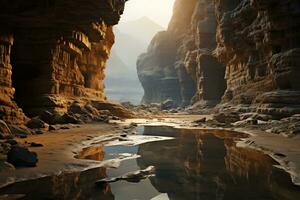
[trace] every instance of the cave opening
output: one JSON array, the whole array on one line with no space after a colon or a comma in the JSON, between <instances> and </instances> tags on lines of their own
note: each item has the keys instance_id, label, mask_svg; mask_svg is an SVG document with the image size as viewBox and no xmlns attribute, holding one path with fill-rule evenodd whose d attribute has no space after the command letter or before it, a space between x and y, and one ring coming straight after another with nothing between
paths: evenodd
<instances>
[{"instance_id":1,"label":"cave opening","mask_svg":"<svg viewBox=\"0 0 300 200\"><path fill-rule=\"evenodd\" d=\"M41 95L41 89L45 83L41 75L43 74L43 66L40 65L35 62L32 62L31 58L35 57L39 57L40 54L36 51L27 50L29 49L26 46L29 44L24 44L19 41L16 36L14 44L12 47L11 52L12 76L12 85L15 90L14 100L20 108L22 108L25 114L30 117L33 117L32 108L36 107L36 101Z\"/></svg>"},{"instance_id":2,"label":"cave opening","mask_svg":"<svg viewBox=\"0 0 300 200\"><path fill-rule=\"evenodd\" d=\"M224 67L219 65L215 65L214 67L208 67L207 71L205 76L206 82L204 86L204 90L206 91L204 97L205 100L220 102L221 99L224 94L227 87L226 82L225 78L224 80L225 69Z\"/></svg>"}]
</instances>

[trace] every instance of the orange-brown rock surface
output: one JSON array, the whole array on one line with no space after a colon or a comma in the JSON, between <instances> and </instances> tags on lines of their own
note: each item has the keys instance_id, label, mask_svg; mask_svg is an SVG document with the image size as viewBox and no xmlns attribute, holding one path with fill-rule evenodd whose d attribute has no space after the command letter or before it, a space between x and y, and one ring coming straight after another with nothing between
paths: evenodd
<instances>
[{"instance_id":1,"label":"orange-brown rock surface","mask_svg":"<svg viewBox=\"0 0 300 200\"><path fill-rule=\"evenodd\" d=\"M50 1L41 1L31 0L27 1L15 0L11 1L3 0L0 4L0 112L0 118L10 123L24 123L26 118L21 109L29 116L34 116L45 110L53 111L66 109L64 101L70 99L83 98L105 100L103 81L104 77L104 67L114 41L112 26L118 22L123 11L125 0L110 0L84 1L80 0Z\"/></svg>"},{"instance_id":2,"label":"orange-brown rock surface","mask_svg":"<svg viewBox=\"0 0 300 200\"><path fill-rule=\"evenodd\" d=\"M201 106L214 106L219 103L233 106L240 105L246 105L247 109L280 117L289 116L300 112L299 51L300 2L295 0L283 1L275 0L266 1L258 0L177 0L174 7L174 13L167 32L157 34L148 48L148 52L140 57L137 65L139 76L145 91L144 102L163 102L167 97L177 101L179 105L194 104ZM165 79L172 77L173 83L168 85L164 84Z\"/></svg>"}]
</instances>

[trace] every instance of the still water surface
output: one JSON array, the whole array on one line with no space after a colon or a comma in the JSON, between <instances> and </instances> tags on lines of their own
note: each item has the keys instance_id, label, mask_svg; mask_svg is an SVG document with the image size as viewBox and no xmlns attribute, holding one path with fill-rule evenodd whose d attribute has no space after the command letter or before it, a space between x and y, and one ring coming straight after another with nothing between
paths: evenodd
<instances>
[{"instance_id":1,"label":"still water surface","mask_svg":"<svg viewBox=\"0 0 300 200\"><path fill-rule=\"evenodd\" d=\"M174 140L157 141L134 146L107 146L99 145L84 149L78 156L82 159L107 160L115 158L117 155L127 153L140 155L139 158L123 161L119 168L99 168L77 173L64 174L57 176L41 178L36 180L17 183L0 190L0 194L25 194L26 196L20 199L41 200L108 200L112 199L119 200L233 200L300 200L300 187L294 186L288 174L275 167L276 163L270 157L254 150L236 147L235 142L245 135L234 132L216 130L211 131L176 129L169 127L147 127L138 127L138 134L174 137ZM95 181L105 177L117 177L129 172L146 168L154 165L156 175L136 183L131 183L123 180L114 183L99 185L95 185Z\"/></svg>"}]
</instances>

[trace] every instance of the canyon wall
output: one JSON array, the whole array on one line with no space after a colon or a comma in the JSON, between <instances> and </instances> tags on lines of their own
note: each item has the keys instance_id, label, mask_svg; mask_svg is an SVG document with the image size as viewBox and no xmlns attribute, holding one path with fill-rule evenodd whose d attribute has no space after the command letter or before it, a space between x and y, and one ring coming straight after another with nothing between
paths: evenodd
<instances>
[{"instance_id":1,"label":"canyon wall","mask_svg":"<svg viewBox=\"0 0 300 200\"><path fill-rule=\"evenodd\" d=\"M299 52L300 5L299 1L293 0L284 1L274 0L269 1L255 0L177 0L174 6L174 13L168 28L165 32L158 33L152 41L146 53L140 56L137 65L138 73L145 91L143 102L147 103L156 102L162 102L169 98L174 100L180 105L192 104L201 108L206 107L212 107L218 104L220 108L226 105L244 105L247 111L254 110L265 113L281 116L294 114L300 112L300 56Z\"/></svg>"},{"instance_id":2,"label":"canyon wall","mask_svg":"<svg viewBox=\"0 0 300 200\"><path fill-rule=\"evenodd\" d=\"M0 118L10 123L23 123L26 118L22 110L29 116L35 116L44 110L57 111L64 109L70 99L83 98L105 100L103 80L105 63L108 58L111 48L114 42L114 35L112 31L112 26L117 24L124 9L125 0L99 0L95 1L69 0L60 1L52 0L31 0L27 1L17 0L10 1L2 0L0 4Z\"/></svg>"}]
</instances>

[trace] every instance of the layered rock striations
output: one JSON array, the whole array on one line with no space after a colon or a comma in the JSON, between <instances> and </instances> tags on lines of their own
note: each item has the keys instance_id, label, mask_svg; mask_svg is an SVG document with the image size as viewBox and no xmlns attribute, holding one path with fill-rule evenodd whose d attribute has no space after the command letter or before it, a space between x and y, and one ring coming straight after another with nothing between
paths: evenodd
<instances>
[{"instance_id":1,"label":"layered rock striations","mask_svg":"<svg viewBox=\"0 0 300 200\"><path fill-rule=\"evenodd\" d=\"M258 105L258 111L275 115L293 114L299 112L300 97L299 94L300 85L299 78L299 49L300 5L299 1L275 1L249 0L247 1L215 1L216 7L218 26L217 39L218 45L215 51L217 58L226 65L226 73L227 89L223 98L224 102L229 101L240 104L254 104Z\"/></svg>"},{"instance_id":2,"label":"layered rock striations","mask_svg":"<svg viewBox=\"0 0 300 200\"><path fill-rule=\"evenodd\" d=\"M284 1L274 0L270 1L256 0L235 0L231 1L223 0L191 0L187 1L177 0L174 7L174 13L167 31L156 35L149 47L148 52L140 56L137 65L139 76L145 91L144 102L161 102L167 98L172 98L182 105L193 104L200 106L214 106L219 103L233 105L247 105L247 109L282 117L300 112L299 53L300 2L294 0ZM175 81L166 89L162 81L170 77ZM166 73L164 69L169 69L173 73Z\"/></svg>"},{"instance_id":3,"label":"layered rock striations","mask_svg":"<svg viewBox=\"0 0 300 200\"><path fill-rule=\"evenodd\" d=\"M181 0L177 0L174 6L174 12L167 31L163 33L159 33L153 40L149 47L148 52L140 57L137 64L139 77L144 86L145 92L144 102L153 102L153 98L149 98L148 93L154 92L159 93L163 100L170 98L177 101L179 105L185 106L196 102L200 102L204 105L209 105L214 104L219 101L225 89L224 73L225 69L212 54L216 46L216 21L213 1L205 0L191 0L188 2ZM148 75L148 79L152 78L150 71L155 68L163 69L168 68L173 71L173 79L178 82L172 84L173 91L178 91L174 96L164 94L165 89L157 90L151 86L154 85L144 77ZM157 55L162 56L162 52L169 52L173 52L169 57L169 63L165 64L161 62ZM169 75L160 71L160 80L164 80ZM148 63L144 61L151 59L156 61L156 63ZM170 46L164 45L164 48L159 48L159 44L166 43ZM163 39L163 34L167 35L168 41ZM148 74L146 74L144 69L148 69ZM156 98L156 102L162 100ZM163 59L168 59L164 55ZM159 87L164 87L161 83Z\"/></svg>"},{"instance_id":4,"label":"layered rock striations","mask_svg":"<svg viewBox=\"0 0 300 200\"><path fill-rule=\"evenodd\" d=\"M14 123L21 123L25 120L25 116L20 108L29 116L34 116L45 110L65 110L66 101L70 99L74 100L78 97L105 100L103 81L104 77L104 67L114 41L112 26L118 22L124 9L125 0L108 0L86 1L77 0L55 1L37 1L33 0L25 1L0 1L0 75L0 119Z\"/></svg>"}]
</instances>

